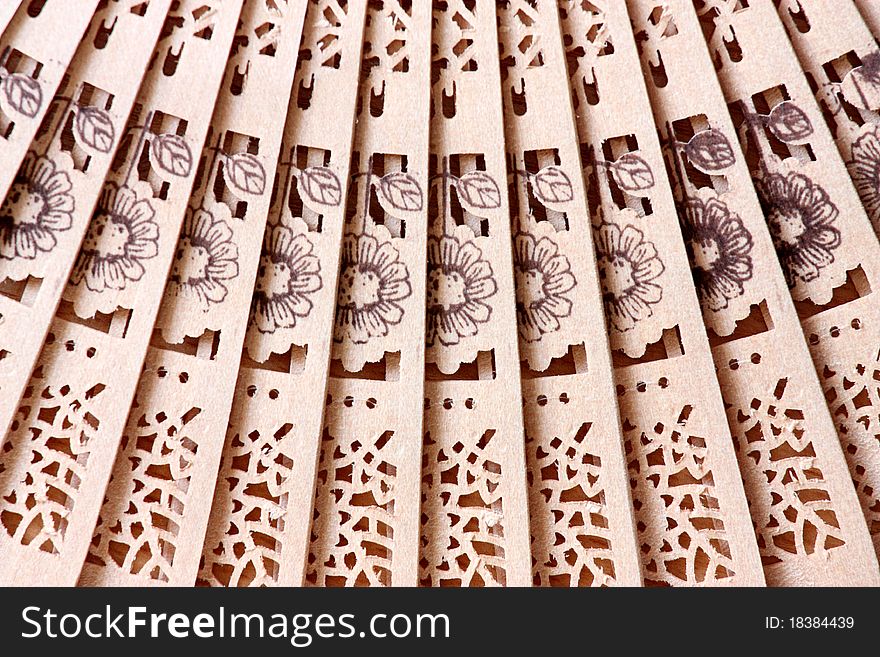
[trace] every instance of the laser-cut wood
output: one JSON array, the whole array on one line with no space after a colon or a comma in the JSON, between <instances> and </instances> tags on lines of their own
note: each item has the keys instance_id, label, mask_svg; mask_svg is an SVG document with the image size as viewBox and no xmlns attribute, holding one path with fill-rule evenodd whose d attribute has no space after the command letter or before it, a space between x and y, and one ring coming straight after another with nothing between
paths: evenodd
<instances>
[{"instance_id":1,"label":"laser-cut wood","mask_svg":"<svg viewBox=\"0 0 880 657\"><path fill-rule=\"evenodd\" d=\"M365 4L323 0L309 3L281 152L274 201L267 226L241 370L239 374L219 481L198 581L200 585L301 586L305 578L331 348L338 266L345 211L366 8Z\"/></svg>"},{"instance_id":2,"label":"laser-cut wood","mask_svg":"<svg viewBox=\"0 0 880 657\"><path fill-rule=\"evenodd\" d=\"M0 295L0 347L9 352L0 369L0 435L5 435L17 409L59 303L119 144L126 137L125 130L145 72L172 0L160 0L149 5L143 15L132 13L127 4L113 3L97 12L56 96L0 210L4 224L0 230L0 275L8 286L23 288L21 299Z\"/></svg>"},{"instance_id":3,"label":"laser-cut wood","mask_svg":"<svg viewBox=\"0 0 880 657\"><path fill-rule=\"evenodd\" d=\"M429 134L431 5L427 2L384 0L368 5L362 68L347 214L339 267L332 359L316 485L314 512L305 581L309 585L334 586L377 585L412 586L417 583L419 520L420 458L424 380L424 348Z\"/></svg>"},{"instance_id":4,"label":"laser-cut wood","mask_svg":"<svg viewBox=\"0 0 880 657\"><path fill-rule=\"evenodd\" d=\"M50 105L47 101L53 97L98 5L99 0L51 0L39 6L39 12L29 12L29 5L22 4L0 38L0 88L0 188L0 197L6 197L29 147Z\"/></svg>"},{"instance_id":5,"label":"laser-cut wood","mask_svg":"<svg viewBox=\"0 0 880 657\"><path fill-rule=\"evenodd\" d=\"M679 33L679 47L663 50L666 85L650 85L656 121L668 126L663 133L669 166L673 172L680 217L688 242L695 282L702 295L704 317L712 336L713 352L768 583L775 585L814 585L830 581L857 581L864 570L856 526L842 529L836 513L851 500L845 475L841 477L836 435L818 383L811 373L811 362L787 288L784 273L774 258L773 241L753 188L745 158L733 139L735 131L700 37L697 14L687 5L671 8ZM734 49L724 45L730 5L705 3L700 12L717 68L745 67L754 55L745 47L754 42L742 24L733 30L740 46ZM710 177L694 173L694 144L708 135L730 145L730 164ZM742 283L725 307L718 305L711 282L719 277L748 272L736 278ZM841 538L848 531L856 537L855 549ZM731 251L737 260L736 269L730 270ZM786 344L783 358L774 346Z\"/></svg>"},{"instance_id":6,"label":"laser-cut wood","mask_svg":"<svg viewBox=\"0 0 880 657\"><path fill-rule=\"evenodd\" d=\"M579 161L571 106L566 99L569 92L557 8L552 1L532 3L517 1L498 5L505 129L514 249L514 273L516 288L532 530L533 582L538 585L636 585L640 582L616 399L613 393L610 354L604 337L604 322L583 184L579 174ZM573 500L556 488L550 469L562 469L566 458L578 459L578 480L565 487L573 489ZM610 526L595 542L592 531L579 532L578 522ZM583 491L583 480L598 477L596 484ZM610 539L614 552L606 548Z\"/></svg>"},{"instance_id":7,"label":"laser-cut wood","mask_svg":"<svg viewBox=\"0 0 880 657\"><path fill-rule=\"evenodd\" d=\"M118 445L135 392L196 171L193 155L201 150L242 2L225 0L203 13L204 0L189 0L172 12L162 39L137 101L144 109L132 126L134 138L117 153L120 166L108 179L64 295L71 308L54 321L7 439L2 457L3 496L0 518L6 517L0 582L74 585L89 548ZM187 414L170 421L186 424L192 418ZM162 419L154 418L164 431L173 431ZM54 458L61 465L43 469ZM183 451L190 447L179 437Z\"/></svg>"},{"instance_id":8,"label":"laser-cut wood","mask_svg":"<svg viewBox=\"0 0 880 657\"><path fill-rule=\"evenodd\" d=\"M422 586L527 586L531 581L521 393L519 384L519 357L515 339L517 331L505 162L495 3L479 0L474 3L433 3L433 32L430 220L428 245L426 361L437 368L426 380L422 488L422 512L419 581Z\"/></svg>"},{"instance_id":9,"label":"laser-cut wood","mask_svg":"<svg viewBox=\"0 0 880 657\"><path fill-rule=\"evenodd\" d=\"M238 369L270 197L298 55L306 2L285 7L252 1L244 6L202 157L191 204L187 209L143 372L81 580L90 584L166 583L193 586L199 569L224 442L213 438L226 432ZM195 344L192 353L186 349L189 340ZM161 468L170 461L170 474ZM151 445L144 444L158 432Z\"/></svg>"},{"instance_id":10,"label":"laser-cut wood","mask_svg":"<svg viewBox=\"0 0 880 657\"><path fill-rule=\"evenodd\" d=\"M567 4L559 5L570 52L602 47L604 54L570 67L584 171L591 189L592 226L609 334L617 365L615 374L641 557L642 577L646 585L719 585L763 583L742 489L723 419L723 407L690 276L685 247L677 230L668 228L676 213L667 186L656 186L655 171L662 176L661 153L653 131L646 90L620 89L611 80L638 78L639 65L624 6ZM705 383L697 394L686 382L694 374ZM583 31L583 22L591 20L598 29ZM707 516L713 517L709 525L699 521Z\"/></svg>"}]
</instances>

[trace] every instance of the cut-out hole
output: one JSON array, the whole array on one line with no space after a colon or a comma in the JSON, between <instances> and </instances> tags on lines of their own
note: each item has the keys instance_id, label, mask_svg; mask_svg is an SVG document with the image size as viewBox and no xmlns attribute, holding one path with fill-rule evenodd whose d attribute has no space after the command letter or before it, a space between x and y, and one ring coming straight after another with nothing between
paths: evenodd
<instances>
[{"instance_id":1,"label":"cut-out hole","mask_svg":"<svg viewBox=\"0 0 880 657\"><path fill-rule=\"evenodd\" d=\"M339 359L331 359L330 370L330 376L335 378L344 379L372 380L381 381L400 381L400 352L385 352L381 359L374 363L366 363L362 369L354 372L347 370Z\"/></svg>"},{"instance_id":2,"label":"cut-out hole","mask_svg":"<svg viewBox=\"0 0 880 657\"><path fill-rule=\"evenodd\" d=\"M8 279L0 281L0 295L4 296L24 305L28 307L32 307L39 293L42 283L42 279L30 276L25 279L20 281L15 281Z\"/></svg>"},{"instance_id":3,"label":"cut-out hole","mask_svg":"<svg viewBox=\"0 0 880 657\"><path fill-rule=\"evenodd\" d=\"M495 354L494 349L486 352L479 352L477 356L473 361L466 363L461 363L456 371L450 374L445 374L434 363L426 363L425 370L425 379L431 381L467 381L494 380L496 376Z\"/></svg>"},{"instance_id":4,"label":"cut-out hole","mask_svg":"<svg viewBox=\"0 0 880 657\"><path fill-rule=\"evenodd\" d=\"M669 329L665 329L660 340L647 346L644 354L638 358L632 358L619 349L612 352L613 366L619 368L680 357L685 354L679 328L676 326Z\"/></svg>"},{"instance_id":5,"label":"cut-out hole","mask_svg":"<svg viewBox=\"0 0 880 657\"><path fill-rule=\"evenodd\" d=\"M542 371L535 370L530 367L527 361L521 361L520 373L522 379L534 379L587 373L588 367L586 348L584 343L569 346L567 352L564 356L553 358L546 370Z\"/></svg>"},{"instance_id":6,"label":"cut-out hole","mask_svg":"<svg viewBox=\"0 0 880 657\"><path fill-rule=\"evenodd\" d=\"M77 315L71 302L62 299L56 314L56 318L83 326L121 339L125 338L131 321L132 311L124 308L118 308L114 313L106 313L96 312L92 318L84 319Z\"/></svg>"},{"instance_id":7,"label":"cut-out hole","mask_svg":"<svg viewBox=\"0 0 880 657\"><path fill-rule=\"evenodd\" d=\"M219 349L221 332L208 330L200 338L184 337L181 343L174 344L167 342L162 335L160 329L154 329L150 343L153 348L175 352L207 360L215 360Z\"/></svg>"},{"instance_id":8,"label":"cut-out hole","mask_svg":"<svg viewBox=\"0 0 880 657\"><path fill-rule=\"evenodd\" d=\"M245 352L242 357L241 362L241 367L245 367L251 369L257 369L292 374L301 374L305 369L308 352L308 346L291 345L290 349L283 354L272 354L263 362L256 361Z\"/></svg>"},{"instance_id":9,"label":"cut-out hole","mask_svg":"<svg viewBox=\"0 0 880 657\"><path fill-rule=\"evenodd\" d=\"M714 347L771 331L775 328L765 299L758 304L753 304L750 308L750 315L736 322L736 328L729 336L719 336L710 326L707 330L710 346Z\"/></svg>"},{"instance_id":10,"label":"cut-out hole","mask_svg":"<svg viewBox=\"0 0 880 657\"><path fill-rule=\"evenodd\" d=\"M795 301L795 306L802 321L826 311L846 304L869 295L872 291L869 281L862 267L860 266L847 272L846 282L834 289L831 301L822 305L816 304L809 300Z\"/></svg>"}]
</instances>

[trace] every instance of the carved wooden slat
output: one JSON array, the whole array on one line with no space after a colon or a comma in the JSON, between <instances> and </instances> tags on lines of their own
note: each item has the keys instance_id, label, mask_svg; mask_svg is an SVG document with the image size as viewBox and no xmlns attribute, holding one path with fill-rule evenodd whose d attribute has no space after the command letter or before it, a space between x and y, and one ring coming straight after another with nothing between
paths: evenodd
<instances>
[{"instance_id":1,"label":"carved wooden slat","mask_svg":"<svg viewBox=\"0 0 880 657\"><path fill-rule=\"evenodd\" d=\"M557 8L553 1L532 2L518 1L499 4L502 87L513 237L515 278L532 528L533 581L539 585L638 585L640 578L622 448L622 440L604 324L585 194L582 181ZM554 480L552 471L565 469L567 458L578 462L576 481Z\"/></svg>"},{"instance_id":2,"label":"carved wooden slat","mask_svg":"<svg viewBox=\"0 0 880 657\"><path fill-rule=\"evenodd\" d=\"M366 6L362 3L322 0L309 2L281 151L273 205L270 210L241 367L198 581L199 585L228 586L301 586L305 578L329 366L339 257L347 193Z\"/></svg>"},{"instance_id":3,"label":"carved wooden slat","mask_svg":"<svg viewBox=\"0 0 880 657\"><path fill-rule=\"evenodd\" d=\"M401 0L382 0L368 5L350 185L340 260L334 327L322 326L323 332L333 331L333 348L315 494L315 504L305 581L310 586L412 586L417 583L418 557L420 465L424 392L425 267L426 263L431 33L431 4Z\"/></svg>"},{"instance_id":4,"label":"carved wooden slat","mask_svg":"<svg viewBox=\"0 0 880 657\"><path fill-rule=\"evenodd\" d=\"M207 5L204 0L187 0L170 13L137 102L143 109L130 117L131 139L123 142L84 239L63 299L70 305L55 318L0 457L3 498L0 511L5 559L0 567L0 581L73 585L88 551L127 416L132 403L196 174L196 157L205 142L211 114L242 5L241 0L224 0ZM153 418L166 434L162 438L178 443L180 460L159 466L160 476L178 476L189 467L190 440L178 431L193 418ZM173 495L158 501L175 509L179 499Z\"/></svg>"},{"instance_id":5,"label":"carved wooden slat","mask_svg":"<svg viewBox=\"0 0 880 657\"><path fill-rule=\"evenodd\" d=\"M0 198L6 196L44 117L51 107L49 101L55 94L98 5L99 0L50 0L30 12L30 3L21 5L0 39L0 125Z\"/></svg>"},{"instance_id":6,"label":"carved wooden slat","mask_svg":"<svg viewBox=\"0 0 880 657\"><path fill-rule=\"evenodd\" d=\"M244 6L199 165L200 169L176 248L149 351L81 580L85 583L105 585L151 583L190 585L196 582L223 445L222 437L227 427L268 210L302 30L306 2L284 5L250 1Z\"/></svg>"},{"instance_id":7,"label":"carved wooden slat","mask_svg":"<svg viewBox=\"0 0 880 657\"><path fill-rule=\"evenodd\" d=\"M847 179L827 134L813 136L813 124L819 130L818 112L795 65L771 3L758 0L746 6L735 3L705 3L696 11L690 6L679 8L681 58L667 57L665 67L670 83L657 94L670 108L687 88L692 112L726 140L735 159L710 184L740 219L752 237L752 277L744 286L744 299L755 311L728 334L719 333L713 347L768 583L778 585L854 584L876 575L876 568L835 430L798 329L798 317L786 294L786 286L795 299L812 298L814 303L830 295L829 282L816 280L826 273L833 278L833 263L816 260L806 240L824 233L836 239L823 243L833 250L837 236L837 205L821 188L834 190L836 202L851 206L852 198L846 198ZM695 160L694 149L684 145L684 157L677 157L679 194L682 199L702 184L686 167ZM698 39L701 24L711 57L687 41ZM706 261L706 243L694 246L695 266ZM775 265L770 244L776 247L781 272ZM743 149L735 148L734 133L741 138ZM798 220L811 227L799 232L796 227ZM810 224L811 218L821 215L824 223ZM756 184L758 199L749 183L749 175Z\"/></svg>"},{"instance_id":8,"label":"carved wooden slat","mask_svg":"<svg viewBox=\"0 0 880 657\"><path fill-rule=\"evenodd\" d=\"M144 14L130 12L129 3L110 3L96 14L59 89L0 210L0 275L8 294L0 297L0 345L8 354L0 368L0 435L5 435L17 409L64 290L119 144L127 137L125 128L172 0L161 0L148 4Z\"/></svg>"}]
</instances>

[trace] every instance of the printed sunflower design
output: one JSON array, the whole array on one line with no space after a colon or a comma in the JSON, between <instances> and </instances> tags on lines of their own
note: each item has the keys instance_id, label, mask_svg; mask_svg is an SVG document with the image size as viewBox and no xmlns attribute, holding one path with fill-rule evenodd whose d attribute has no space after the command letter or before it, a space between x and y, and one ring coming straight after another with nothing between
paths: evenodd
<instances>
[{"instance_id":1,"label":"printed sunflower design","mask_svg":"<svg viewBox=\"0 0 880 657\"><path fill-rule=\"evenodd\" d=\"M441 238L430 238L428 242L427 325L427 345L433 345L438 338L442 345L458 344L460 339L476 335L480 324L488 322L491 316L491 308L484 300L497 293L497 285L490 262L482 259L482 252L473 242L467 241L462 244L453 237L445 236Z\"/></svg>"},{"instance_id":2,"label":"printed sunflower design","mask_svg":"<svg viewBox=\"0 0 880 657\"><path fill-rule=\"evenodd\" d=\"M72 282L77 285L84 280L88 289L99 293L109 289L122 290L128 283L140 280L145 271L144 262L158 255L159 225L154 221L155 213L149 201L139 199L130 188L112 186L105 188L84 240L72 274Z\"/></svg>"},{"instance_id":3,"label":"printed sunflower design","mask_svg":"<svg viewBox=\"0 0 880 657\"><path fill-rule=\"evenodd\" d=\"M226 222L216 219L208 210L187 208L186 214L169 276L169 286L176 295L197 300L206 312L212 304L220 303L226 298L227 290L224 282L238 277L238 248L232 240L232 230Z\"/></svg>"},{"instance_id":4,"label":"printed sunflower design","mask_svg":"<svg viewBox=\"0 0 880 657\"><path fill-rule=\"evenodd\" d=\"M880 127L874 125L864 134L857 139L852 148L852 160L847 163L850 175L855 185L864 206L872 222L876 225L880 224Z\"/></svg>"},{"instance_id":5,"label":"printed sunflower design","mask_svg":"<svg viewBox=\"0 0 880 657\"><path fill-rule=\"evenodd\" d=\"M682 223L684 236L698 293L704 306L713 311L717 311L727 308L730 301L744 294L744 283L752 278L753 268L751 253L753 246L752 237L739 216L731 212L725 204L715 197L705 202L699 199L689 200Z\"/></svg>"},{"instance_id":6,"label":"printed sunflower design","mask_svg":"<svg viewBox=\"0 0 880 657\"><path fill-rule=\"evenodd\" d=\"M335 323L336 329L335 341L340 342L347 336L355 343L364 344L372 338L386 336L390 326L400 324L405 310L396 302L409 298L412 292L408 271L405 265L398 260L399 255L390 242L381 242L370 234L347 235L343 243Z\"/></svg>"},{"instance_id":7,"label":"printed sunflower design","mask_svg":"<svg viewBox=\"0 0 880 657\"><path fill-rule=\"evenodd\" d=\"M834 260L833 251L842 243L840 232L834 225L839 213L837 206L832 202L824 189L800 173L778 174L774 173L768 175L759 186L767 211L767 220L777 252L784 269L788 285L793 288L800 279L807 283L818 278L822 269L832 264Z\"/></svg>"},{"instance_id":8,"label":"printed sunflower design","mask_svg":"<svg viewBox=\"0 0 880 657\"><path fill-rule=\"evenodd\" d=\"M626 226L622 229L614 224L602 223L596 232L596 247L600 279L606 311L613 327L623 333L634 328L638 322L651 317L653 313L652 306L660 302L662 298L662 287L655 282L666 269L653 243L645 240L642 232L633 226Z\"/></svg>"},{"instance_id":9,"label":"printed sunflower design","mask_svg":"<svg viewBox=\"0 0 880 657\"><path fill-rule=\"evenodd\" d=\"M313 245L304 234L295 234L288 226L272 226L266 231L253 299L253 321L260 332L271 333L279 329L295 327L299 319L308 316L314 305L309 297L323 287L319 258L312 253Z\"/></svg>"},{"instance_id":10,"label":"printed sunflower design","mask_svg":"<svg viewBox=\"0 0 880 657\"><path fill-rule=\"evenodd\" d=\"M516 303L520 336L527 342L536 342L546 334L558 331L561 325L560 319L570 316L573 303L564 295L578 285L565 255L559 254L558 245L546 236L538 240L530 234L518 233L514 241L514 268L516 291Z\"/></svg>"},{"instance_id":11,"label":"printed sunflower design","mask_svg":"<svg viewBox=\"0 0 880 657\"><path fill-rule=\"evenodd\" d=\"M70 194L72 186L67 173L57 170L55 162L29 151L5 199L0 207L0 258L10 260L18 258L33 260L39 253L51 251L57 244L56 233L70 230L72 223L72 215L75 209L75 198Z\"/></svg>"}]
</instances>

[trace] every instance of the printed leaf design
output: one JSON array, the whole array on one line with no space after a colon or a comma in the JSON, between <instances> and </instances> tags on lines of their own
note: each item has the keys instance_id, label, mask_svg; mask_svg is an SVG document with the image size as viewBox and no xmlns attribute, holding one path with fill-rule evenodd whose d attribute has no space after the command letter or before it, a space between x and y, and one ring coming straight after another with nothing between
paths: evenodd
<instances>
[{"instance_id":1,"label":"printed leaf design","mask_svg":"<svg viewBox=\"0 0 880 657\"><path fill-rule=\"evenodd\" d=\"M790 144L804 144L814 132L812 124L806 113L791 101L786 101L776 106L770 113L768 127L780 141Z\"/></svg>"},{"instance_id":2,"label":"printed leaf design","mask_svg":"<svg viewBox=\"0 0 880 657\"><path fill-rule=\"evenodd\" d=\"M15 111L29 118L33 118L37 116L43 101L43 92L37 81L30 77L20 74L11 74L4 79L3 90L9 106Z\"/></svg>"},{"instance_id":3,"label":"printed leaf design","mask_svg":"<svg viewBox=\"0 0 880 657\"><path fill-rule=\"evenodd\" d=\"M536 197L545 205L549 205L570 202L574 197L572 184L566 173L558 166L551 165L537 172L532 178L532 182Z\"/></svg>"},{"instance_id":4,"label":"printed leaf design","mask_svg":"<svg viewBox=\"0 0 880 657\"><path fill-rule=\"evenodd\" d=\"M259 160L254 155L247 153L240 153L226 158L226 171L229 182L238 190L246 194L261 195L266 191L266 172Z\"/></svg>"},{"instance_id":5,"label":"printed leaf design","mask_svg":"<svg viewBox=\"0 0 880 657\"><path fill-rule=\"evenodd\" d=\"M192 170L193 162L192 152L184 139L178 135L164 134L152 140L152 153L153 159L159 168L170 174L181 177L187 177Z\"/></svg>"},{"instance_id":6,"label":"printed leaf design","mask_svg":"<svg viewBox=\"0 0 880 657\"><path fill-rule=\"evenodd\" d=\"M736 163L736 157L732 145L723 133L715 129L709 129L697 133L688 143L685 148L685 152L692 165L707 174L716 174L728 169Z\"/></svg>"},{"instance_id":7,"label":"printed leaf design","mask_svg":"<svg viewBox=\"0 0 880 657\"><path fill-rule=\"evenodd\" d=\"M844 96L849 103L860 109L873 110L880 109L880 51L875 51L863 57L863 65L855 68L846 75L840 86Z\"/></svg>"},{"instance_id":8,"label":"printed leaf design","mask_svg":"<svg viewBox=\"0 0 880 657\"><path fill-rule=\"evenodd\" d=\"M320 213L323 207L338 207L342 201L342 188L339 178L331 169L324 167L310 167L301 171L298 177L301 197L304 203L311 209Z\"/></svg>"},{"instance_id":9,"label":"printed leaf design","mask_svg":"<svg viewBox=\"0 0 880 657\"><path fill-rule=\"evenodd\" d=\"M85 145L92 149L105 154L111 152L115 139L115 129L109 115L101 109L86 106L76 109L75 128L78 139Z\"/></svg>"},{"instance_id":10,"label":"printed leaf design","mask_svg":"<svg viewBox=\"0 0 880 657\"><path fill-rule=\"evenodd\" d=\"M624 191L637 196L650 189L655 185L655 178L650 166L638 153L627 153L618 158L611 166L611 173L617 185Z\"/></svg>"},{"instance_id":11,"label":"printed leaf design","mask_svg":"<svg viewBox=\"0 0 880 657\"><path fill-rule=\"evenodd\" d=\"M501 205L501 192L495 180L487 173L480 171L472 171L461 176L455 183L461 202L470 213L477 214L483 210L498 209Z\"/></svg>"},{"instance_id":12,"label":"printed leaf design","mask_svg":"<svg viewBox=\"0 0 880 657\"><path fill-rule=\"evenodd\" d=\"M392 214L396 211L417 212L422 210L424 201L423 193L416 179L408 173L402 172L394 172L381 177L378 188L379 192L378 198L384 209Z\"/></svg>"}]
</instances>

